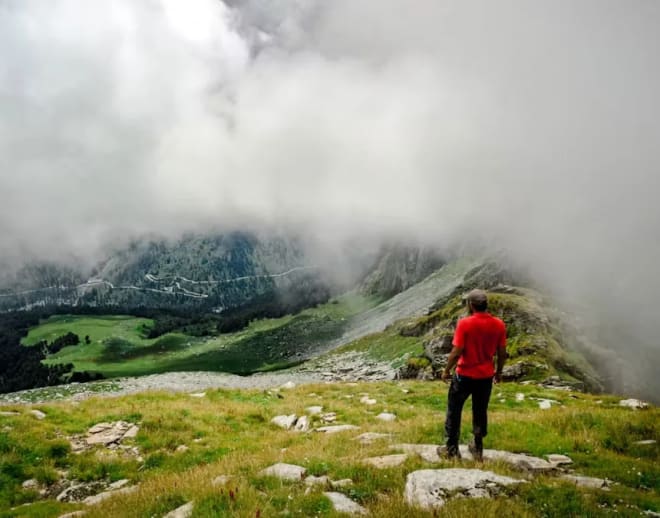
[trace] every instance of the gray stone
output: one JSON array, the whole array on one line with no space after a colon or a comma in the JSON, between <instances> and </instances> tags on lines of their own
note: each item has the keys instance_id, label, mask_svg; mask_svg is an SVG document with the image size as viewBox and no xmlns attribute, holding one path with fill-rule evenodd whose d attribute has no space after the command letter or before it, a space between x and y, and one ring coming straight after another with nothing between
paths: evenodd
<instances>
[{"instance_id":1,"label":"gray stone","mask_svg":"<svg viewBox=\"0 0 660 518\"><path fill-rule=\"evenodd\" d=\"M189 451L189 447L186 445L180 445L176 448L175 452L178 453L184 453L188 451Z\"/></svg>"},{"instance_id":2,"label":"gray stone","mask_svg":"<svg viewBox=\"0 0 660 518\"><path fill-rule=\"evenodd\" d=\"M353 425L346 424L344 425L335 425L320 427L315 429L315 431L325 433L335 433L353 430L357 430L361 427Z\"/></svg>"},{"instance_id":3,"label":"gray stone","mask_svg":"<svg viewBox=\"0 0 660 518\"><path fill-rule=\"evenodd\" d=\"M314 415L319 414L322 412L323 408L322 406L311 406L309 407L308 407L304 410L310 415Z\"/></svg>"},{"instance_id":4,"label":"gray stone","mask_svg":"<svg viewBox=\"0 0 660 518\"><path fill-rule=\"evenodd\" d=\"M294 414L289 415L282 415L276 416L271 419L271 424L272 423L281 428L288 430L292 428L297 420L297 416Z\"/></svg>"},{"instance_id":5,"label":"gray stone","mask_svg":"<svg viewBox=\"0 0 660 518\"><path fill-rule=\"evenodd\" d=\"M77 511L76 511L64 514L65 515L61 515L57 518L80 518L86 515L88 511L81 510Z\"/></svg>"},{"instance_id":6,"label":"gray stone","mask_svg":"<svg viewBox=\"0 0 660 518\"><path fill-rule=\"evenodd\" d=\"M163 518L189 518L192 514L194 507L193 502L189 502L166 514Z\"/></svg>"},{"instance_id":7,"label":"gray stone","mask_svg":"<svg viewBox=\"0 0 660 518\"><path fill-rule=\"evenodd\" d=\"M220 475L213 479L212 484L214 486L223 486L227 484L231 479L231 477L227 475Z\"/></svg>"},{"instance_id":8,"label":"gray stone","mask_svg":"<svg viewBox=\"0 0 660 518\"><path fill-rule=\"evenodd\" d=\"M345 488L353 485L353 481L350 479L339 479L341 480L333 481L331 479L330 484L333 489Z\"/></svg>"},{"instance_id":9,"label":"gray stone","mask_svg":"<svg viewBox=\"0 0 660 518\"><path fill-rule=\"evenodd\" d=\"M72 485L65 489L56 496L56 500L59 502L76 502L81 501L90 496L96 494L105 488L102 482L93 482L91 483L84 483Z\"/></svg>"},{"instance_id":10,"label":"gray stone","mask_svg":"<svg viewBox=\"0 0 660 518\"><path fill-rule=\"evenodd\" d=\"M437 451L438 445L432 444L395 444L390 447L390 449L420 456L424 461L432 463L440 462L440 458Z\"/></svg>"},{"instance_id":11,"label":"gray stone","mask_svg":"<svg viewBox=\"0 0 660 518\"><path fill-rule=\"evenodd\" d=\"M404 493L404 499L409 505L426 509L431 509L443 506L448 499L459 494L466 497L484 497L497 494L498 487L521 483L522 481L507 477L498 475L492 472L475 469L450 468L452 469L421 470L410 473L407 478Z\"/></svg>"},{"instance_id":12,"label":"gray stone","mask_svg":"<svg viewBox=\"0 0 660 518\"><path fill-rule=\"evenodd\" d=\"M27 490L31 490L36 489L39 487L39 482L35 479L28 479L30 480L25 480L22 484L22 488Z\"/></svg>"},{"instance_id":13,"label":"gray stone","mask_svg":"<svg viewBox=\"0 0 660 518\"><path fill-rule=\"evenodd\" d=\"M569 457L564 455L558 454L550 454L546 456L549 462L555 466L569 465L573 463L573 460Z\"/></svg>"},{"instance_id":14,"label":"gray stone","mask_svg":"<svg viewBox=\"0 0 660 518\"><path fill-rule=\"evenodd\" d=\"M279 478L283 480L296 481L300 481L305 477L307 470L300 466L283 463L277 463L261 471L259 475L266 476L271 476Z\"/></svg>"},{"instance_id":15,"label":"gray stone","mask_svg":"<svg viewBox=\"0 0 660 518\"><path fill-rule=\"evenodd\" d=\"M537 473L550 472L556 469L555 465L543 459L523 454L497 450L487 449L483 449L483 459L486 461L500 461L508 464L517 469ZM462 457L467 460L474 460L466 445L460 445L459 449Z\"/></svg>"},{"instance_id":16,"label":"gray stone","mask_svg":"<svg viewBox=\"0 0 660 518\"><path fill-rule=\"evenodd\" d=\"M91 446L99 444L107 446L112 444L118 443L124 436L134 425L123 421L119 421L114 423L100 423L92 427L88 432L88 436L85 440L88 446Z\"/></svg>"},{"instance_id":17,"label":"gray stone","mask_svg":"<svg viewBox=\"0 0 660 518\"><path fill-rule=\"evenodd\" d=\"M305 480L305 484L308 486L313 486L318 485L327 486L330 482L329 478L326 476L321 476L317 477L312 475L308 476Z\"/></svg>"},{"instance_id":18,"label":"gray stone","mask_svg":"<svg viewBox=\"0 0 660 518\"><path fill-rule=\"evenodd\" d=\"M365 515L367 514L367 510L341 493L337 492L324 492L324 494L331 502L335 511L343 513Z\"/></svg>"},{"instance_id":19,"label":"gray stone","mask_svg":"<svg viewBox=\"0 0 660 518\"><path fill-rule=\"evenodd\" d=\"M200 398L204 398L206 395L206 393L205 392L201 392L199 393L192 393L191 392L190 397Z\"/></svg>"},{"instance_id":20,"label":"gray stone","mask_svg":"<svg viewBox=\"0 0 660 518\"><path fill-rule=\"evenodd\" d=\"M391 422L396 420L397 416L393 413L383 412L376 416L376 420L377 419L387 422Z\"/></svg>"},{"instance_id":21,"label":"gray stone","mask_svg":"<svg viewBox=\"0 0 660 518\"><path fill-rule=\"evenodd\" d=\"M363 460L363 463L370 465L379 469L383 469L398 466L404 463L408 456L408 454L393 454L395 455L390 455L367 458Z\"/></svg>"},{"instance_id":22,"label":"gray stone","mask_svg":"<svg viewBox=\"0 0 660 518\"><path fill-rule=\"evenodd\" d=\"M392 436L392 434L384 433L366 432L361 434L355 438L357 440L363 444L370 444L377 440L386 439L390 439Z\"/></svg>"},{"instance_id":23,"label":"gray stone","mask_svg":"<svg viewBox=\"0 0 660 518\"><path fill-rule=\"evenodd\" d=\"M652 445L657 443L657 441L653 439L649 439L647 440L643 440L637 441L633 444L638 445Z\"/></svg>"},{"instance_id":24,"label":"gray stone","mask_svg":"<svg viewBox=\"0 0 660 518\"><path fill-rule=\"evenodd\" d=\"M629 408L634 409L645 409L649 407L648 403L642 401L637 399L627 399L625 400L621 400L619 403L620 406Z\"/></svg>"},{"instance_id":25,"label":"gray stone","mask_svg":"<svg viewBox=\"0 0 660 518\"><path fill-rule=\"evenodd\" d=\"M309 418L305 415L304 415L297 419L297 420L294 427L294 430L298 432L305 432L309 431L310 427Z\"/></svg>"},{"instance_id":26,"label":"gray stone","mask_svg":"<svg viewBox=\"0 0 660 518\"><path fill-rule=\"evenodd\" d=\"M331 423L337 420L337 416L335 412L330 412L321 415L321 420L326 423Z\"/></svg>"},{"instance_id":27,"label":"gray stone","mask_svg":"<svg viewBox=\"0 0 660 518\"><path fill-rule=\"evenodd\" d=\"M296 387L296 385L293 381L289 381L280 386L281 389L292 389Z\"/></svg>"},{"instance_id":28,"label":"gray stone","mask_svg":"<svg viewBox=\"0 0 660 518\"><path fill-rule=\"evenodd\" d=\"M111 491L107 491L88 497L83 500L83 503L90 506L98 504L108 499L117 495L124 495L132 493L137 490L137 486L133 486L129 487L125 487L121 489Z\"/></svg>"},{"instance_id":29,"label":"gray stone","mask_svg":"<svg viewBox=\"0 0 660 518\"><path fill-rule=\"evenodd\" d=\"M124 487L130 483L128 479L122 479L112 483L108 486L108 490L113 491L111 490L116 490L120 489Z\"/></svg>"},{"instance_id":30,"label":"gray stone","mask_svg":"<svg viewBox=\"0 0 660 518\"><path fill-rule=\"evenodd\" d=\"M139 427L135 425L132 426L132 427L128 429L128 431L124 434L123 439L128 439L135 438L137 435L139 431Z\"/></svg>"},{"instance_id":31,"label":"gray stone","mask_svg":"<svg viewBox=\"0 0 660 518\"><path fill-rule=\"evenodd\" d=\"M561 478L568 481L573 483L578 487L582 487L586 488L608 490L610 485L608 480L578 475L570 475L566 474L561 476Z\"/></svg>"},{"instance_id":32,"label":"gray stone","mask_svg":"<svg viewBox=\"0 0 660 518\"><path fill-rule=\"evenodd\" d=\"M34 410L30 410L29 413L31 415L37 419L38 420L42 420L46 418L46 414L40 411L41 410Z\"/></svg>"},{"instance_id":33,"label":"gray stone","mask_svg":"<svg viewBox=\"0 0 660 518\"><path fill-rule=\"evenodd\" d=\"M376 400L368 397L369 396L365 396L360 399L360 402L366 405L371 406L376 404L377 402Z\"/></svg>"}]
</instances>

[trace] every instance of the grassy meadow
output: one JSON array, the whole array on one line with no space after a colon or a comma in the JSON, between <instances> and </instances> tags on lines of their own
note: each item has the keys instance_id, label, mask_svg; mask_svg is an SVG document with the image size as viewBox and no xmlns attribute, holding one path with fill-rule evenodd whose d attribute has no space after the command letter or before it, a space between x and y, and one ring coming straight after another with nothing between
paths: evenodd
<instances>
[{"instance_id":1,"label":"grassy meadow","mask_svg":"<svg viewBox=\"0 0 660 518\"><path fill-rule=\"evenodd\" d=\"M135 376L165 372L205 370L244 374L290 366L298 362L296 352L327 343L339 337L350 324L351 318L378 304L377 298L348 294L322 305L279 318L255 320L243 331L202 338L179 333L169 333L154 339L145 338L153 322L148 319L125 316L53 316L29 331L22 344L29 347L43 340L51 341L70 332L77 334L82 342L78 345L66 347L46 360L50 364L73 363L76 370L99 372L108 377ZM89 337L89 343L85 343L85 337Z\"/></svg>"},{"instance_id":2,"label":"grassy meadow","mask_svg":"<svg viewBox=\"0 0 660 518\"><path fill-rule=\"evenodd\" d=\"M492 500L453 500L435 514L407 507L403 499L406 474L418 469L458 466L446 461L431 465L414 456L398 467L381 470L363 464L363 458L391 453L390 446L396 443L438 443L442 441L447 386L439 382L396 382L305 385L290 390L268 391L209 390L202 399L185 394L149 393L113 398L92 398L82 402L0 407L0 411L17 411L20 415L0 416L0 517L55 517L72 510L86 508L89 517L158 517L189 501L195 502L193 517L341 516L331 508L320 487L308 490L303 482L286 482L259 475L259 471L276 462L299 464L315 476L327 475L333 480L351 478L354 485L340 490L380 518L408 516L558 517L575 516L639 516L644 510L660 511L660 473L658 444L639 445L635 442L660 437L660 413L656 408L633 410L618 406L619 398L548 390L529 385L503 384L494 389L486 447L538 455L559 453L571 456L575 473L613 480L611 491L581 489L551 476L540 476ZM34 477L46 486L58 478L58 470L66 470L70 479L83 481L128 479L139 488L135 493L116 496L93 507L39 499L37 492L20 488L23 481ZM73 455L67 437L85 433L93 424L121 420L137 423L141 429L132 443L139 448L142 459L110 454L103 448ZM269 423L276 414L301 414L311 405L323 405L323 412L337 412L337 424L355 424L361 429L331 435L285 431ZM392 433L392 438L364 446L354 438L362 432ZM504 464L486 462L486 469L518 478L525 476ZM384 411L396 413L397 421L381 422L375 416ZM467 442L470 430L468 403L461 438ZM551 409L541 411L535 398L556 400ZM226 485L214 486L211 481L220 474L231 477ZM40 421L27 413L30 408L40 409L48 416ZM359 401L365 393L378 402L369 407ZM461 467L475 467L474 462L462 461ZM183 444L190 449L182 452L176 449ZM518 393L526 395L522 402L516 399Z\"/></svg>"}]
</instances>

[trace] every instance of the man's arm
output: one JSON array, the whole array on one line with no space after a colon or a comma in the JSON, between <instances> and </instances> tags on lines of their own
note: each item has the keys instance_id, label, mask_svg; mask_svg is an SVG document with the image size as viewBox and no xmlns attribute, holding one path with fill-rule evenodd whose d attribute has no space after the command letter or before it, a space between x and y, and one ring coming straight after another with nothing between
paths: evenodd
<instances>
[{"instance_id":1,"label":"man's arm","mask_svg":"<svg viewBox=\"0 0 660 518\"><path fill-rule=\"evenodd\" d=\"M506 347L499 347L497 351L497 361L496 372L494 378L495 383L499 383L501 380L501 376L502 372L507 356Z\"/></svg>"},{"instance_id":2,"label":"man's arm","mask_svg":"<svg viewBox=\"0 0 660 518\"><path fill-rule=\"evenodd\" d=\"M451 375L451 371L455 366L462 353L463 349L458 347L454 346L451 351L448 357L447 364L442 374L442 380L446 381L450 379Z\"/></svg>"}]
</instances>

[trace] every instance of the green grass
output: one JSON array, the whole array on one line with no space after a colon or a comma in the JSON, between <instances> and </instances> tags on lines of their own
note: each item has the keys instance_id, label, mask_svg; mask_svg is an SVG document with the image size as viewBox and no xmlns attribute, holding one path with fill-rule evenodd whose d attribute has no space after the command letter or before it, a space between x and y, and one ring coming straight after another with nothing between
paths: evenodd
<instances>
[{"instance_id":1,"label":"green grass","mask_svg":"<svg viewBox=\"0 0 660 518\"><path fill-rule=\"evenodd\" d=\"M166 372L205 370L231 372L241 374L280 369L297 364L302 359L295 354L302 349L319 347L339 337L350 324L353 317L375 306L380 300L349 293L323 305L279 318L256 320L240 332L204 338L195 337L179 333L169 333L155 339L145 339L146 332L153 324L152 320L125 316L53 316L30 330L23 343L27 347L44 340L51 341L69 332L77 334L81 340L80 345L67 347L45 360L49 364L73 363L75 370L99 372L108 377L135 376ZM84 343L87 335L91 343Z\"/></svg>"},{"instance_id":2,"label":"green grass","mask_svg":"<svg viewBox=\"0 0 660 518\"><path fill-rule=\"evenodd\" d=\"M258 475L260 470L277 461L303 465L312 475L327 475L332 479L351 478L355 484L342 491L378 517L433 516L407 507L402 496L407 474L417 469L451 467L450 463L429 464L413 456L401 466L381 471L361 463L363 458L390 453L391 442L441 443L447 386L439 382L412 382L327 384L303 386L277 394L271 391L209 390L205 398L190 398L187 394L146 393L109 399L94 398L75 404L62 402L34 406L48 414L42 422L33 419L22 406L1 406L0 410L21 412L18 416L0 417L0 517L55 517L82 506L39 500L38 493L21 489L21 481L34 477L46 484L52 483L60 469L79 481L129 479L140 487L135 494L119 496L89 509L89 516L120 517L160 516L190 500L196 501L194 517L234 516L243 517L290 515L336 517L320 487L309 491L303 483L287 483ZM619 407L617 398L576 394L517 384L502 384L494 390L490 411L490 432L485 446L534 454L564 453L573 458L576 473L610 479L616 483L609 492L579 489L552 476L541 476L492 500L452 500L435 516L602 516L615 511L618 516L637 516L645 510L660 511L660 470L658 445L640 446L634 442L660 436L660 412L655 407L641 412ZM118 420L137 422L141 429L133 444L139 447L143 462L117 455L72 454L66 437L82 434L96 422ZM323 405L325 411L337 412L338 422L359 425L360 431L333 435L291 433L269 424L274 415L295 413L300 416L306 406ZM353 438L364 431L392 433L394 438L363 446ZM523 475L500 463L487 463L486 469L522 479ZM385 410L396 413L397 422L381 423L374 416ZM557 400L558 404L549 410L539 410L535 397ZM229 485L215 488L210 482L220 474L232 476ZM464 415L463 440L470 438L469 404ZM378 402L369 408L358 400L366 392ZM177 446L184 444L191 448L186 453L176 453ZM524 401L516 401L517 392L525 395ZM475 466L465 460L463 467Z\"/></svg>"}]
</instances>

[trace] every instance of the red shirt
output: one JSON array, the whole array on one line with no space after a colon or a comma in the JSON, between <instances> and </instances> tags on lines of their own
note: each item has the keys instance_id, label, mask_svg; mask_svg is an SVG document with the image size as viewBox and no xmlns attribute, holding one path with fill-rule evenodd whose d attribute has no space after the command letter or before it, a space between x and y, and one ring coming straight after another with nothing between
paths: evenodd
<instances>
[{"instance_id":1,"label":"red shirt","mask_svg":"<svg viewBox=\"0 0 660 518\"><path fill-rule=\"evenodd\" d=\"M498 348L503 348L506 344L506 331L504 322L486 312L477 312L470 316L459 320L455 332L452 345L463 350L457 363L456 372L460 375L480 379L493 377L495 373L494 364L494 356Z\"/></svg>"}]
</instances>

